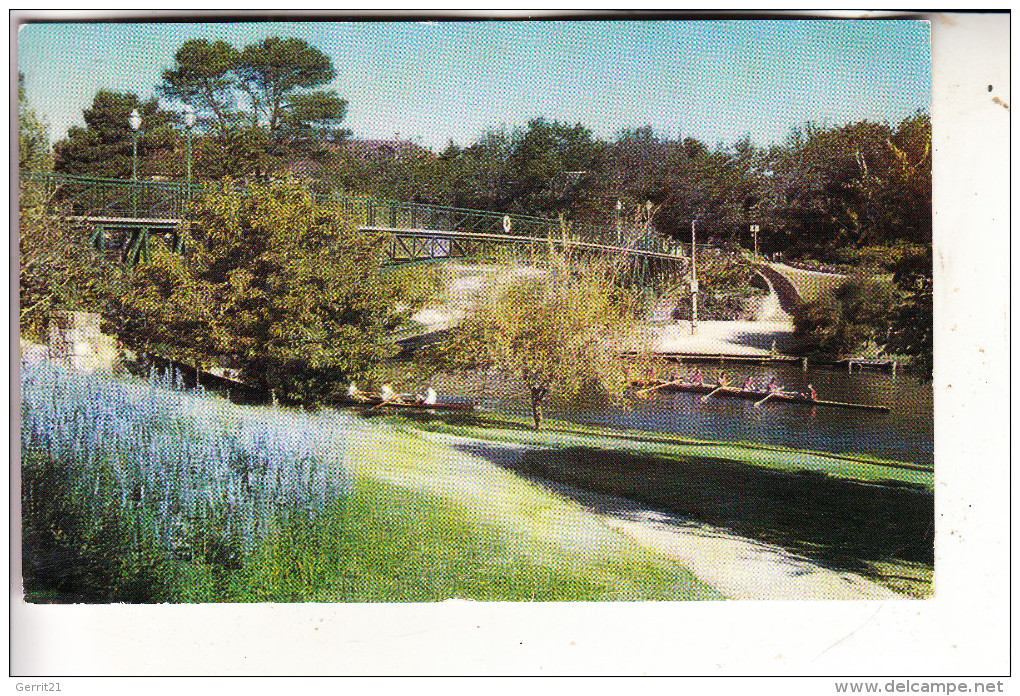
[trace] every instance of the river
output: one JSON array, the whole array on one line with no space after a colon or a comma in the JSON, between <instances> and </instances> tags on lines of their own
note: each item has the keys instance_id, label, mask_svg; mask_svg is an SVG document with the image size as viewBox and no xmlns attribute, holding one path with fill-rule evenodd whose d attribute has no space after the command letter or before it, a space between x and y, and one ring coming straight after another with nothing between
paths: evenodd
<instances>
[{"instance_id":1,"label":"river","mask_svg":"<svg viewBox=\"0 0 1020 696\"><path fill-rule=\"evenodd\" d=\"M685 437L725 441L747 441L836 453L860 453L930 466L934 464L933 385L922 383L910 376L856 370L849 376L845 369L812 368L805 372L793 364L726 366L731 381L739 385L747 375L766 382L774 377L789 391L806 391L809 382L815 386L819 399L890 406L890 414L776 403L755 408L752 401L729 398L710 398L704 403L698 394L653 392L644 398L627 395L621 403L571 407L551 399L544 410L547 417L568 421L676 434ZM466 377L443 377L434 383L441 394L463 394L475 400L480 409L511 415L530 416L530 402L520 385L477 375ZM718 367L701 365L707 382L713 382ZM682 365L679 371L684 375L692 366Z\"/></svg>"}]
</instances>

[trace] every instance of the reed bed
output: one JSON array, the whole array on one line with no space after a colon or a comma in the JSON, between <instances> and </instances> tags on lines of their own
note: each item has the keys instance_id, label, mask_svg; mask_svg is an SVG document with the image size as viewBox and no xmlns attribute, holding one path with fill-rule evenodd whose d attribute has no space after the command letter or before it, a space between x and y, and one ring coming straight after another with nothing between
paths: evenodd
<instances>
[{"instance_id":1,"label":"reed bed","mask_svg":"<svg viewBox=\"0 0 1020 696\"><path fill-rule=\"evenodd\" d=\"M238 568L263 539L284 527L312 523L349 495L350 479L344 459L347 441L356 425L352 416L333 412L314 414L278 409L237 407L219 398L184 390L180 379L153 373L147 381L123 381L100 374L80 374L45 362L21 367L23 483L22 497L24 526L40 548L65 547L55 564L103 545L106 555L149 556L149 563L196 562ZM32 558L32 549L26 548L26 559Z\"/></svg>"}]
</instances>

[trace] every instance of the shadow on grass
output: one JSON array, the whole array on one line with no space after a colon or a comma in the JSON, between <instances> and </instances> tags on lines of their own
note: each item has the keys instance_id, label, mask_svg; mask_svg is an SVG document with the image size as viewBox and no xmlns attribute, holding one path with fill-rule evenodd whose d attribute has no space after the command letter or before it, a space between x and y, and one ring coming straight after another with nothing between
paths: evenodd
<instances>
[{"instance_id":1,"label":"shadow on grass","mask_svg":"<svg viewBox=\"0 0 1020 696\"><path fill-rule=\"evenodd\" d=\"M507 452L504 448L470 446L464 449L539 482L552 481L571 485L583 491L557 488L557 492L591 508L593 500L582 492L591 491L639 502L683 518L731 530L738 535L782 546L825 566L876 577L875 565L933 565L933 493L912 488L862 484L805 471L794 474L773 471L718 458L700 457L677 460L584 447ZM601 498L595 504L599 513L627 517L633 506Z\"/></svg>"}]
</instances>

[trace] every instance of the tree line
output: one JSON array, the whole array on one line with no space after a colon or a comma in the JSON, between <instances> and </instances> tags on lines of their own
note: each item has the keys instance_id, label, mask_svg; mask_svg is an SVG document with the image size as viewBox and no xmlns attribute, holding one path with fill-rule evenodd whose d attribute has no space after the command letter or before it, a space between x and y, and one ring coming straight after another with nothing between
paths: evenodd
<instances>
[{"instance_id":1,"label":"tree line","mask_svg":"<svg viewBox=\"0 0 1020 696\"><path fill-rule=\"evenodd\" d=\"M53 169L74 174L127 178L131 173L133 136L127 115L136 108L143 120L138 139L141 177L183 178L184 105L194 110L194 174L198 180L239 179L268 181L293 170L299 160L308 185L388 198L626 227L650 224L659 234L688 239L692 219L697 219L698 240L758 249L765 255L866 271L831 297L798 310L797 325L806 353L847 354L870 342L918 359L924 373L931 374L931 126L928 114L920 110L895 125L865 121L838 126L804 125L794 129L783 143L762 148L746 137L728 146L662 136L648 126L624 129L607 139L596 137L588 127L537 117L520 127L490 129L466 147L451 142L440 154L411 146L383 155L342 147L350 132L342 127L348 103L327 86L337 74L329 57L302 40L271 37L239 49L226 42L197 39L184 42L151 97L101 90L83 114L85 126L73 128L54 146ZM46 128L21 101L21 167L39 168L39 141Z\"/></svg>"},{"instance_id":2,"label":"tree line","mask_svg":"<svg viewBox=\"0 0 1020 696\"><path fill-rule=\"evenodd\" d=\"M808 123L794 129L783 143L762 148L745 137L732 144L709 145L689 136L681 140L657 134L650 126L622 129L609 139L597 138L587 126L534 117L524 127L491 129L464 147L451 142L440 154L412 146L390 156L364 156L339 146L351 133L342 127L348 102L327 86L337 74L331 58L301 39L271 37L239 49L222 40L191 39L183 43L148 100L129 93L100 90L83 113L85 127L74 127L54 147L54 170L74 174L125 178L131 173L132 137L127 114L137 108L143 122L138 137L141 176L183 177L184 106L195 109L193 174L199 179L266 177L291 171L300 159L302 173L319 184L386 198L590 222L610 226L630 223L642 208L655 209L654 226L658 233L686 238L693 218L704 238L753 245L750 225L758 225L757 242L763 252L809 257L826 262L891 266L898 249L931 244L931 128L929 115L921 110L894 125L865 121L835 127Z\"/></svg>"}]
</instances>

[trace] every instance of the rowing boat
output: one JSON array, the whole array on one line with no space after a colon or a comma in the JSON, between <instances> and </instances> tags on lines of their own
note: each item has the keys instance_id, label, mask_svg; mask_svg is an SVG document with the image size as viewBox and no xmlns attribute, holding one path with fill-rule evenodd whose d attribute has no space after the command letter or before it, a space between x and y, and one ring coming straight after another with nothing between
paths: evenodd
<instances>
[{"instance_id":1,"label":"rowing boat","mask_svg":"<svg viewBox=\"0 0 1020 696\"><path fill-rule=\"evenodd\" d=\"M410 401L390 401L384 402L378 396L364 401L346 401L343 405L348 406L378 408L396 408L441 411L455 411L468 412L474 410L474 403L470 402L447 402L432 404L427 404Z\"/></svg>"},{"instance_id":2,"label":"rowing boat","mask_svg":"<svg viewBox=\"0 0 1020 696\"><path fill-rule=\"evenodd\" d=\"M730 387L719 387L719 385L703 385L679 383L668 383L658 388L662 391L671 391L704 394L713 393L713 397L725 397L752 400L758 402L768 395L769 399L766 403L777 401L785 403L887 413L891 411L890 407L882 405L875 405L841 402L825 400L813 400L799 393L781 392L765 392L753 390L746 390ZM643 386L644 383L636 383L631 386Z\"/></svg>"}]
</instances>

